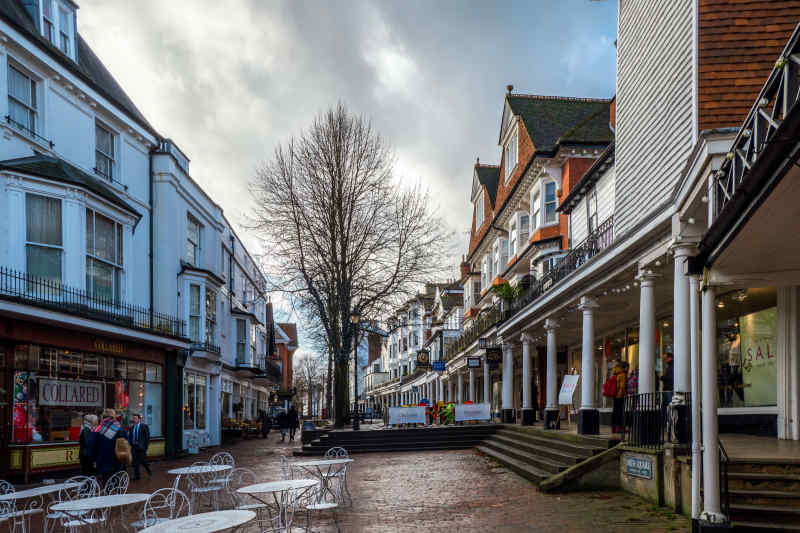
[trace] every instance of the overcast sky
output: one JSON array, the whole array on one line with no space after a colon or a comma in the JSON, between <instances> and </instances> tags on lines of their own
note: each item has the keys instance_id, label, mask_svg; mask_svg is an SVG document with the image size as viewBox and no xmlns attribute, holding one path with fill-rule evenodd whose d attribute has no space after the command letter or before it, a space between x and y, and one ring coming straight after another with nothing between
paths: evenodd
<instances>
[{"instance_id":1,"label":"overcast sky","mask_svg":"<svg viewBox=\"0 0 800 533\"><path fill-rule=\"evenodd\" d=\"M465 252L471 216L469 198L474 160L495 163L500 159L497 139L505 86L513 83L516 92L587 97L611 97L614 91L616 20L616 0L535 0L512 2L442 1L299 1L275 2L264 0L79 0L78 29L147 118L162 135L171 137L191 159L191 174L221 207L234 225L243 220L249 206L247 185L259 163L269 158L277 145L308 126L314 115L341 100L353 111L367 116L395 149L400 177L427 185L437 202L439 213L461 237L460 253ZM238 232L249 243L255 242L242 231Z\"/></svg>"}]
</instances>

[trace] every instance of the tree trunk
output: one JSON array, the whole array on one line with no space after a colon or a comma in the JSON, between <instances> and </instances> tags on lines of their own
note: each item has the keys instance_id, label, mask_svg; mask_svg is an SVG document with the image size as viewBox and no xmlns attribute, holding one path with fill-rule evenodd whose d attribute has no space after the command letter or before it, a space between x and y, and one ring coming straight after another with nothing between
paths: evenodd
<instances>
[{"instance_id":1,"label":"tree trunk","mask_svg":"<svg viewBox=\"0 0 800 533\"><path fill-rule=\"evenodd\" d=\"M326 418L330 419L332 415L331 409L332 407L332 376L333 354L329 348L328 361L328 365L326 379L325 396L325 406Z\"/></svg>"},{"instance_id":2,"label":"tree trunk","mask_svg":"<svg viewBox=\"0 0 800 533\"><path fill-rule=\"evenodd\" d=\"M339 428L344 427L349 408L349 373L348 362L346 359L343 361L336 361L335 368L336 375L334 380L335 406L335 427Z\"/></svg>"}]
</instances>

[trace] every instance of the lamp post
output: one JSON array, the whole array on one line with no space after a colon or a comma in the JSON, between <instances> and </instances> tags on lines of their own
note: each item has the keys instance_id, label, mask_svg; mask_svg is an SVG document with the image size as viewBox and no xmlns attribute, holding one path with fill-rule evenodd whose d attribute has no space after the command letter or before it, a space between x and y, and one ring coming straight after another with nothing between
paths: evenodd
<instances>
[{"instance_id":1,"label":"lamp post","mask_svg":"<svg viewBox=\"0 0 800 533\"><path fill-rule=\"evenodd\" d=\"M356 330L354 352L354 411L355 411L352 425L352 429L356 431L360 430L359 414L358 409L358 358L357 360L358 352L358 337L360 316L360 312L357 305L356 305L351 312L351 321Z\"/></svg>"}]
</instances>

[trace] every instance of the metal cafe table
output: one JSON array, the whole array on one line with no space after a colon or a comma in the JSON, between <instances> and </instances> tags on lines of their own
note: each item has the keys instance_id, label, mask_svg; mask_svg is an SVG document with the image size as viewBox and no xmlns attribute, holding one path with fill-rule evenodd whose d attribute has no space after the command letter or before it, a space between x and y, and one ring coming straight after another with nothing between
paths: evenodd
<instances>
[{"instance_id":1,"label":"metal cafe table","mask_svg":"<svg viewBox=\"0 0 800 533\"><path fill-rule=\"evenodd\" d=\"M236 528L254 519L256 515L254 512L245 510L225 510L191 515L158 523L142 530L138 533L215 533L229 529Z\"/></svg>"},{"instance_id":2,"label":"metal cafe table","mask_svg":"<svg viewBox=\"0 0 800 533\"><path fill-rule=\"evenodd\" d=\"M302 491L299 496L303 495L307 490L317 485L319 481L315 479L290 479L274 482L260 483L239 488L236 492L251 496L266 506L270 513L270 520L278 523L269 530L290 532L291 530L297 496L296 491ZM272 495L273 502L265 501L269 494Z\"/></svg>"},{"instance_id":3,"label":"metal cafe table","mask_svg":"<svg viewBox=\"0 0 800 533\"><path fill-rule=\"evenodd\" d=\"M51 506L51 510L62 512L83 525L88 526L89 532L93 529L101 531L113 530L115 525L126 530L131 530L130 526L125 522L123 514L124 508L129 505L145 502L151 494L141 493L128 493L123 494L92 497L58 503ZM88 511L96 511L102 515L107 510L104 521L100 521L99 517ZM112 519L112 508L119 508L118 518Z\"/></svg>"},{"instance_id":4,"label":"metal cafe table","mask_svg":"<svg viewBox=\"0 0 800 533\"><path fill-rule=\"evenodd\" d=\"M298 468L317 479L321 484L320 495L323 499L326 492L330 494L336 502L340 499L331 487L331 481L341 475L345 476L345 478L342 482L349 497L350 495L346 484L346 466L355 461L351 458L334 458L327 459L296 462L289 464L293 468ZM351 502L353 497L350 497Z\"/></svg>"},{"instance_id":5,"label":"metal cafe table","mask_svg":"<svg viewBox=\"0 0 800 533\"><path fill-rule=\"evenodd\" d=\"M63 489L69 489L77 487L81 484L73 481L68 483L54 483L0 495L0 501L17 500L15 501L26 500L31 500L23 508L17 507L17 511L29 511L28 516L25 516L21 519L27 521L32 513L40 509L44 512L47 512L45 500L46 495L50 500L53 494L60 492Z\"/></svg>"}]
</instances>

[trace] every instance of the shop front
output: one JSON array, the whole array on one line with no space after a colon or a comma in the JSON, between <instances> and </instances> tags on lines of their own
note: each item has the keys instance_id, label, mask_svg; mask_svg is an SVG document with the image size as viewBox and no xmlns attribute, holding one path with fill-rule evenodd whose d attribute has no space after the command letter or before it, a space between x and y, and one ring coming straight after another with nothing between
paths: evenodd
<instances>
[{"instance_id":1,"label":"shop front","mask_svg":"<svg viewBox=\"0 0 800 533\"><path fill-rule=\"evenodd\" d=\"M114 408L123 427L129 425L133 414L140 413L150 427L152 439L148 455L162 457L165 453L165 365L167 353L164 349L137 343L8 319L0 318L0 380L2 384L0 414L4 421L0 455L0 468L8 477L27 478L31 475L56 470L75 469L78 465L78 440L84 415L91 414L100 415L104 408Z\"/></svg>"}]
</instances>

